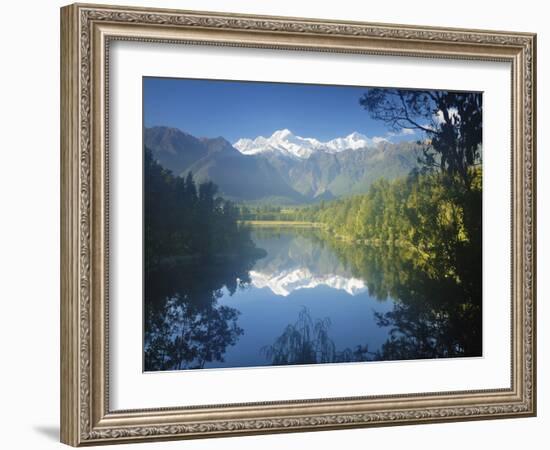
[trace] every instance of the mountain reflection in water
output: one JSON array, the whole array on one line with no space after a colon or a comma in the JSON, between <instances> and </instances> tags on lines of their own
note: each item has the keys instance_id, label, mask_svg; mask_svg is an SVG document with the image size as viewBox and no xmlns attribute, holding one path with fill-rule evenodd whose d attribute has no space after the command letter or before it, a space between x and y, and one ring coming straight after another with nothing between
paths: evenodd
<instances>
[{"instance_id":1,"label":"mountain reflection in water","mask_svg":"<svg viewBox=\"0 0 550 450\"><path fill-rule=\"evenodd\" d=\"M255 245L268 253L262 258L247 256L239 260L199 264L181 263L150 274L145 284L145 371L201 368L238 367L452 357L481 355L481 286L444 276L438 277L415 265L411 250L346 244L316 229L284 228L254 228L252 235Z\"/></svg>"}]
</instances>

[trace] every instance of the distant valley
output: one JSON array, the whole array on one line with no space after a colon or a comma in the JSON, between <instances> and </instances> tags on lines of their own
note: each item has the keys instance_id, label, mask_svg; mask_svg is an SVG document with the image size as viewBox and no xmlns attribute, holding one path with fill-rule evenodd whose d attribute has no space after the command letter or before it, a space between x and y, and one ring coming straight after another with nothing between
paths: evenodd
<instances>
[{"instance_id":1,"label":"distant valley","mask_svg":"<svg viewBox=\"0 0 550 450\"><path fill-rule=\"evenodd\" d=\"M238 202L289 205L306 204L366 192L371 184L379 178L392 179L406 175L417 165L418 144L411 142L393 143L381 138L371 139L359 133L355 133L326 142L315 139L296 136L289 130L278 130L269 137L258 137L254 139L240 139L232 144L222 137L210 138L198 138L176 128L162 127L145 128L144 139L145 146L162 166L177 175L184 176L191 171L197 181L211 180L218 185L220 192L224 197Z\"/></svg>"}]
</instances>

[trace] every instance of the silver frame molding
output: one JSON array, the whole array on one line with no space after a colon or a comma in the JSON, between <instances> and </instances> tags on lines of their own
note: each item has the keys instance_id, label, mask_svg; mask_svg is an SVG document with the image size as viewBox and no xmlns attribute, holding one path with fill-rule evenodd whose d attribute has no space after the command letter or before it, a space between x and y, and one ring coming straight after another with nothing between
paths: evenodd
<instances>
[{"instance_id":1,"label":"silver frame molding","mask_svg":"<svg viewBox=\"0 0 550 450\"><path fill-rule=\"evenodd\" d=\"M343 428L534 416L536 412L536 266L536 129L536 34L527 33L441 28L234 14L75 4L61 8L61 441L74 446L157 440L319 430ZM108 365L108 201L108 71L109 45L114 40L127 40L328 52L501 61L510 62L512 70L512 185L512 268L512 331L511 386L507 389L328 399L299 400L187 407L147 410L113 411L109 408Z\"/></svg>"}]
</instances>

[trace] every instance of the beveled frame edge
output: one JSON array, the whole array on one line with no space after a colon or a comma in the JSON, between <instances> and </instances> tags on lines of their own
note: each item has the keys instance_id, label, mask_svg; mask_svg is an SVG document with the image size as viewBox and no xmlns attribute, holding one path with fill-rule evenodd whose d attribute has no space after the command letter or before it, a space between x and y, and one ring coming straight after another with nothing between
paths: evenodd
<instances>
[{"instance_id":1,"label":"beveled frame edge","mask_svg":"<svg viewBox=\"0 0 550 450\"><path fill-rule=\"evenodd\" d=\"M61 10L61 441L74 446L149 440L206 437L449 421L531 416L536 415L536 311L535 307L536 215L535 128L536 34L410 26L204 12L75 4ZM512 385L510 389L345 399L277 402L135 411L109 411L108 404L107 263L107 148L108 124L105 104L107 84L105 79L109 43L111 39L193 43L235 46L507 61L512 64L512 248Z\"/></svg>"}]
</instances>

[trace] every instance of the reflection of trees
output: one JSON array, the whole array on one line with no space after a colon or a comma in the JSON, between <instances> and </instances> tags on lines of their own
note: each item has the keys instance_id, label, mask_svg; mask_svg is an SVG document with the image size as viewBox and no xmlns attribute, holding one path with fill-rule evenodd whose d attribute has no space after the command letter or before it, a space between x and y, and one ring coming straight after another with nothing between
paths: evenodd
<instances>
[{"instance_id":1,"label":"reflection of trees","mask_svg":"<svg viewBox=\"0 0 550 450\"><path fill-rule=\"evenodd\" d=\"M145 370L169 370L201 368L209 361L223 361L223 356L227 347L236 343L243 330L236 324L240 313L237 309L218 304L217 300L222 296L222 290L227 289L232 295L239 286L249 282L248 273L254 262L254 258L244 256L240 261L234 260L229 263L213 263L174 265L155 271L150 271L146 274L145 293L145 332L144 336Z\"/></svg>"},{"instance_id":2,"label":"reflection of trees","mask_svg":"<svg viewBox=\"0 0 550 450\"><path fill-rule=\"evenodd\" d=\"M390 246L359 246L326 237L339 257L347 263L354 275L366 281L370 294L382 300L391 297L396 301L392 311L376 315L378 326L391 327L390 338L376 355L376 359L389 360L481 355L482 308L481 299L481 245L473 244L466 246L447 242L443 235L441 239L432 241L433 255L448 255L426 260L422 258L414 248Z\"/></svg>"},{"instance_id":3,"label":"reflection of trees","mask_svg":"<svg viewBox=\"0 0 550 450\"><path fill-rule=\"evenodd\" d=\"M328 336L328 330L330 326L330 318L320 319L314 321L309 314L308 309L304 308L300 311L297 322L288 325L281 336L277 339L273 345L265 347L263 350L267 359L271 360L274 365L303 364L323 362L329 362L334 358L335 350L335 346Z\"/></svg>"},{"instance_id":4,"label":"reflection of trees","mask_svg":"<svg viewBox=\"0 0 550 450\"><path fill-rule=\"evenodd\" d=\"M205 363L211 361L223 361L223 355L227 346L235 344L238 338L244 331L236 325L239 312L234 308L213 305L209 308L195 309L179 295L166 300L164 313L149 323L149 329L146 333L145 354L145 370L160 370L198 368L203 368Z\"/></svg>"},{"instance_id":5,"label":"reflection of trees","mask_svg":"<svg viewBox=\"0 0 550 450\"><path fill-rule=\"evenodd\" d=\"M254 268L255 271L273 274L298 268L305 268L318 275L332 274L347 277L351 276L339 259L334 257L333 251L328 247L316 229L311 227L259 227L254 229L253 235L256 245L267 251L267 256L258 261Z\"/></svg>"},{"instance_id":6,"label":"reflection of trees","mask_svg":"<svg viewBox=\"0 0 550 450\"><path fill-rule=\"evenodd\" d=\"M371 295L383 301L389 298L394 300L393 310L385 313L374 313L378 326L390 328L390 336L377 352L370 352L367 345L360 345L353 349L337 350L329 335L330 325L329 318L313 320L306 309L301 311L296 322L288 325L276 341L263 349L264 354L274 365L381 360L397 360L468 356L481 356L482 346L481 261L481 245L476 241L466 244L458 242L451 244L443 233L437 234L440 238L431 240L434 259L423 259L417 250L409 246L404 247L383 245L357 245L338 239L326 233L316 232L309 237L315 240L322 239L354 276L366 281Z\"/></svg>"},{"instance_id":7,"label":"reflection of trees","mask_svg":"<svg viewBox=\"0 0 550 450\"><path fill-rule=\"evenodd\" d=\"M329 336L329 331L331 324L330 318L318 319L313 320L307 308L303 307L299 313L297 320L294 324L289 324L273 344L262 348L264 355L274 365L285 365L363 361L373 359L366 346L359 346L354 350L347 348L342 351L337 351L334 343Z\"/></svg>"}]
</instances>

